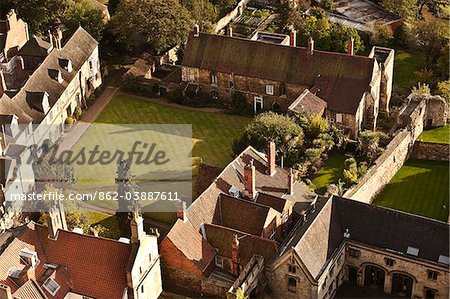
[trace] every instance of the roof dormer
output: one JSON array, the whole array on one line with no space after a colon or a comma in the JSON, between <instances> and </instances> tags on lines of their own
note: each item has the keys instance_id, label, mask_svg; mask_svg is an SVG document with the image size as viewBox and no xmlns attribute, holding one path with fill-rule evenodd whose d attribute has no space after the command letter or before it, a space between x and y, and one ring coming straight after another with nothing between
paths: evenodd
<instances>
[{"instance_id":1,"label":"roof dormer","mask_svg":"<svg viewBox=\"0 0 450 299\"><path fill-rule=\"evenodd\" d=\"M50 107L49 102L49 94L46 92L32 92L26 91L26 100L29 106L33 109L45 114L49 111Z\"/></svg>"},{"instance_id":2,"label":"roof dormer","mask_svg":"<svg viewBox=\"0 0 450 299\"><path fill-rule=\"evenodd\" d=\"M28 249L29 248L25 248L20 251L19 255L22 261L27 265L33 268L35 268L39 262L38 257L36 252Z\"/></svg>"},{"instance_id":3,"label":"roof dormer","mask_svg":"<svg viewBox=\"0 0 450 299\"><path fill-rule=\"evenodd\" d=\"M64 81L62 77L61 71L58 69L48 69L48 73L51 78L55 80L59 83L62 83Z\"/></svg>"},{"instance_id":4,"label":"roof dormer","mask_svg":"<svg viewBox=\"0 0 450 299\"><path fill-rule=\"evenodd\" d=\"M60 58L58 59L60 67L64 69L68 72L71 73L73 69L72 64L70 59Z\"/></svg>"}]
</instances>

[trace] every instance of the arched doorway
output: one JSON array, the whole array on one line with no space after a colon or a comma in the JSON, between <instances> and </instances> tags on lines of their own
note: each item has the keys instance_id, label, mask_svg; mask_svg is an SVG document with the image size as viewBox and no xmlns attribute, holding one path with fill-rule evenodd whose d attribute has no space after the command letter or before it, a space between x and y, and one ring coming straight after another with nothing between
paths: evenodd
<instances>
[{"instance_id":1,"label":"arched doorway","mask_svg":"<svg viewBox=\"0 0 450 299\"><path fill-rule=\"evenodd\" d=\"M396 296L408 298L411 298L412 292L413 282L413 278L407 275L399 273L394 273L393 276L391 293Z\"/></svg>"},{"instance_id":2,"label":"arched doorway","mask_svg":"<svg viewBox=\"0 0 450 299\"><path fill-rule=\"evenodd\" d=\"M375 266L371 265L367 265L365 268L364 282L364 286L379 290L379 291L383 291L384 287L385 277L385 272L382 268Z\"/></svg>"},{"instance_id":3,"label":"arched doorway","mask_svg":"<svg viewBox=\"0 0 450 299\"><path fill-rule=\"evenodd\" d=\"M272 105L272 110L276 112L280 112L281 110L281 106L276 100Z\"/></svg>"}]
</instances>

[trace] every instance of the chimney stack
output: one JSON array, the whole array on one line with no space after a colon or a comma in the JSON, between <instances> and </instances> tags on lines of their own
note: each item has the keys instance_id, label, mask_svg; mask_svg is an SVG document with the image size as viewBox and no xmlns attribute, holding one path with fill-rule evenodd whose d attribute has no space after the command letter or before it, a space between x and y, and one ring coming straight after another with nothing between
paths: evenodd
<instances>
[{"instance_id":1,"label":"chimney stack","mask_svg":"<svg viewBox=\"0 0 450 299\"><path fill-rule=\"evenodd\" d=\"M297 31L295 30L291 30L290 35L290 47L295 47L297 46L296 42L297 36Z\"/></svg>"},{"instance_id":2,"label":"chimney stack","mask_svg":"<svg viewBox=\"0 0 450 299\"><path fill-rule=\"evenodd\" d=\"M67 226L65 214L64 209L61 203L57 203L52 207L50 208L49 213L48 225L49 233L49 237L53 239L56 238L58 230L60 230L58 229L67 230Z\"/></svg>"},{"instance_id":3,"label":"chimney stack","mask_svg":"<svg viewBox=\"0 0 450 299\"><path fill-rule=\"evenodd\" d=\"M141 215L136 211L132 213L133 217L130 223L131 229L131 244L137 244L142 240L146 233L145 233L143 225L143 219Z\"/></svg>"},{"instance_id":4,"label":"chimney stack","mask_svg":"<svg viewBox=\"0 0 450 299\"><path fill-rule=\"evenodd\" d=\"M292 168L290 168L288 176L288 195L293 195L294 193L293 187L294 183L294 174Z\"/></svg>"},{"instance_id":5,"label":"chimney stack","mask_svg":"<svg viewBox=\"0 0 450 299\"><path fill-rule=\"evenodd\" d=\"M255 167L253 164L253 160L251 160L244 168L244 188L245 194L248 198L252 199L254 198L256 194L255 173Z\"/></svg>"},{"instance_id":6,"label":"chimney stack","mask_svg":"<svg viewBox=\"0 0 450 299\"><path fill-rule=\"evenodd\" d=\"M226 35L229 37L233 37L233 28L229 25L226 30Z\"/></svg>"},{"instance_id":7,"label":"chimney stack","mask_svg":"<svg viewBox=\"0 0 450 299\"><path fill-rule=\"evenodd\" d=\"M267 160L267 174L271 176L273 176L275 172L275 168L276 164L275 160L276 158L276 150L275 143L272 139L269 143L268 147Z\"/></svg>"},{"instance_id":8,"label":"chimney stack","mask_svg":"<svg viewBox=\"0 0 450 299\"><path fill-rule=\"evenodd\" d=\"M239 275L239 240L237 234L236 235L235 233L234 238L232 245L232 258L231 256L232 264L232 273L237 276Z\"/></svg>"},{"instance_id":9,"label":"chimney stack","mask_svg":"<svg viewBox=\"0 0 450 299\"><path fill-rule=\"evenodd\" d=\"M63 35L62 30L60 27L56 27L56 28L53 33L49 31L50 33L50 40L51 44L55 49L60 50L62 49L62 41Z\"/></svg>"},{"instance_id":10,"label":"chimney stack","mask_svg":"<svg viewBox=\"0 0 450 299\"><path fill-rule=\"evenodd\" d=\"M354 55L354 38L352 37L348 40L347 49L347 54L352 55Z\"/></svg>"},{"instance_id":11,"label":"chimney stack","mask_svg":"<svg viewBox=\"0 0 450 299\"><path fill-rule=\"evenodd\" d=\"M308 40L307 50L308 54L312 55L314 51L314 41L312 37L311 36Z\"/></svg>"},{"instance_id":12,"label":"chimney stack","mask_svg":"<svg viewBox=\"0 0 450 299\"><path fill-rule=\"evenodd\" d=\"M183 221L184 222L186 222L186 202L182 200L176 203L177 213L177 218Z\"/></svg>"},{"instance_id":13,"label":"chimney stack","mask_svg":"<svg viewBox=\"0 0 450 299\"><path fill-rule=\"evenodd\" d=\"M13 299L10 287L4 284L0 284L0 299Z\"/></svg>"},{"instance_id":14,"label":"chimney stack","mask_svg":"<svg viewBox=\"0 0 450 299\"><path fill-rule=\"evenodd\" d=\"M196 24L194 26L193 36L195 37L199 37L200 29L199 30L199 26L200 25Z\"/></svg>"}]
</instances>

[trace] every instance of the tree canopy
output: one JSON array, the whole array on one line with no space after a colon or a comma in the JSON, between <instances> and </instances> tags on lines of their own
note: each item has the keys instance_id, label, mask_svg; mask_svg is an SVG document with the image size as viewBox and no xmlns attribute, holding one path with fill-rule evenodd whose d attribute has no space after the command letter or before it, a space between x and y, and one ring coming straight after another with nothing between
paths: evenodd
<instances>
[{"instance_id":1,"label":"tree canopy","mask_svg":"<svg viewBox=\"0 0 450 299\"><path fill-rule=\"evenodd\" d=\"M167 49L183 42L186 38L192 26L189 11L176 0L123 0L119 4L111 21L111 30L118 38L127 42L134 48L151 50L155 53L159 53Z\"/></svg>"}]
</instances>

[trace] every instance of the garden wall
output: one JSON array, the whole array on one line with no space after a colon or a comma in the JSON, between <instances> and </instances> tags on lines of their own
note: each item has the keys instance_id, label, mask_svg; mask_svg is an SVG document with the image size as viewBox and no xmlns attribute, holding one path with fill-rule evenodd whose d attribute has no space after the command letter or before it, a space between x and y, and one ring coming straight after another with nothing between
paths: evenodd
<instances>
[{"instance_id":1,"label":"garden wall","mask_svg":"<svg viewBox=\"0 0 450 299\"><path fill-rule=\"evenodd\" d=\"M434 143L416 141L413 147L410 158L428 160L445 161L449 161L450 144Z\"/></svg>"},{"instance_id":2,"label":"garden wall","mask_svg":"<svg viewBox=\"0 0 450 299\"><path fill-rule=\"evenodd\" d=\"M237 17L241 15L247 5L250 1L251 0L241 0L237 5L234 10L229 13L218 21L215 25L214 32L217 33L224 28L233 20Z\"/></svg>"},{"instance_id":3,"label":"garden wall","mask_svg":"<svg viewBox=\"0 0 450 299\"><path fill-rule=\"evenodd\" d=\"M426 109L427 101L421 100L417 101L411 101L402 111L397 121L398 129L390 142L381 156L377 158L366 174L358 180L357 184L350 188L344 193L344 197L367 203L371 203L380 191L389 183L392 178L403 165L409 156L415 141L422 132L424 127L423 125L426 114Z\"/></svg>"}]
</instances>

